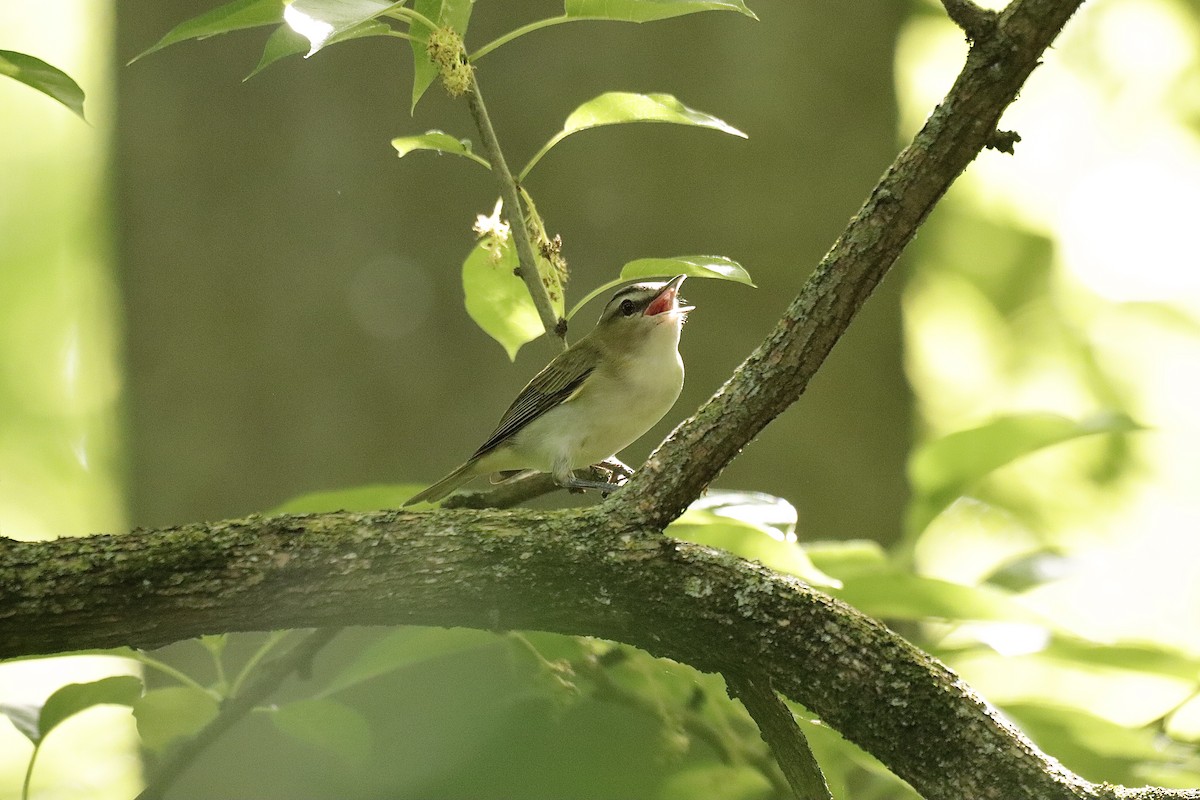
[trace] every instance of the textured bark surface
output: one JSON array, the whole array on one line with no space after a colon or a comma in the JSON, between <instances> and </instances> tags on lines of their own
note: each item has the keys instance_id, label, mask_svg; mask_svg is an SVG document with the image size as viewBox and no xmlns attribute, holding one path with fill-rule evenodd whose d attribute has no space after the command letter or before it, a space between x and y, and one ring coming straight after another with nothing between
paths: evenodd
<instances>
[{"instance_id":1,"label":"textured bark surface","mask_svg":"<svg viewBox=\"0 0 1200 800\"><path fill-rule=\"evenodd\" d=\"M622 530L602 511L570 512L444 510L432 513L381 512L247 518L161 530L38 543L5 542L0 550L0 657L132 644L147 647L218 631L398 624L541 630L598 636L628 643L707 671L764 675L775 689L809 708L842 734L876 756L928 798L1067 798L1112 796L1113 788L1090 785L1042 754L946 668L877 622L799 582L723 552L666 538L653 529Z\"/></svg>"}]
</instances>

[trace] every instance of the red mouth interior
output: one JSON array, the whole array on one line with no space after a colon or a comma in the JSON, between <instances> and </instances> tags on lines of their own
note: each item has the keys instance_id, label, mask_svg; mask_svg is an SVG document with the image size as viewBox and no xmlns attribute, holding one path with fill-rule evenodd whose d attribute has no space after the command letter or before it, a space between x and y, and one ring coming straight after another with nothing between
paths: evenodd
<instances>
[{"instance_id":1,"label":"red mouth interior","mask_svg":"<svg viewBox=\"0 0 1200 800\"><path fill-rule=\"evenodd\" d=\"M672 288L667 288L653 299L644 312L646 316L653 316L672 309L675 304L676 291Z\"/></svg>"}]
</instances>

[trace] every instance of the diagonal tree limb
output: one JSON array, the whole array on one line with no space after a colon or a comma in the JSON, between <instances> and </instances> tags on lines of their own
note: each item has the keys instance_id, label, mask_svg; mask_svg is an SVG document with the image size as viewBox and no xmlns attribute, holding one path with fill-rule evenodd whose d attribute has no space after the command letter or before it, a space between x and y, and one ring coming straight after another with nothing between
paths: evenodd
<instances>
[{"instance_id":1,"label":"diagonal tree limb","mask_svg":"<svg viewBox=\"0 0 1200 800\"><path fill-rule=\"evenodd\" d=\"M766 425L799 398L841 335L953 181L995 136L1000 119L1050 44L1083 0L1015 0L998 18L994 33L975 42L954 85L910 145L901 152L801 290L769 337L753 352L712 399L671 434L623 489L606 502L611 512L650 525L663 525L678 516Z\"/></svg>"}]
</instances>

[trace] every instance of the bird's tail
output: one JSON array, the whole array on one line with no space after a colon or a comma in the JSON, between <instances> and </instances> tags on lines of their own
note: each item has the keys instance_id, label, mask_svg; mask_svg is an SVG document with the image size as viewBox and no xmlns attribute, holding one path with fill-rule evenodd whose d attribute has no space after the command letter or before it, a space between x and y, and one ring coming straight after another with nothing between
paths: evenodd
<instances>
[{"instance_id":1,"label":"bird's tail","mask_svg":"<svg viewBox=\"0 0 1200 800\"><path fill-rule=\"evenodd\" d=\"M413 496L402 504L406 507L421 502L435 502L442 499L468 480L475 476L474 468L476 463L473 459L465 463L429 487Z\"/></svg>"}]
</instances>

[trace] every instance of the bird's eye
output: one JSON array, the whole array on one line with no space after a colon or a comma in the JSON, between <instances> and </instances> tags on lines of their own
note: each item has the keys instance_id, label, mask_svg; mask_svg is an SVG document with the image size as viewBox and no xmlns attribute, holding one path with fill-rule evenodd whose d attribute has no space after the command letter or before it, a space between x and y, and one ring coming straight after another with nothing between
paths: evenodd
<instances>
[{"instance_id":1,"label":"bird's eye","mask_svg":"<svg viewBox=\"0 0 1200 800\"><path fill-rule=\"evenodd\" d=\"M625 316L631 316L636 310L635 304L630 299L624 299L620 305L620 311Z\"/></svg>"}]
</instances>

